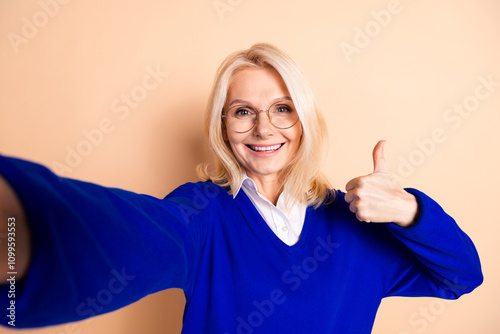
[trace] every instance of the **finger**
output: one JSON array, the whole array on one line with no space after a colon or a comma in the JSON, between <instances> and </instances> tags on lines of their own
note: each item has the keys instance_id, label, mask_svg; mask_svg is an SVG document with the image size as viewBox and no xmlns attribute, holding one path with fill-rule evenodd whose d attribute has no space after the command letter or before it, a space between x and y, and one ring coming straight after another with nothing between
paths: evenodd
<instances>
[{"instance_id":1,"label":"finger","mask_svg":"<svg viewBox=\"0 0 500 334\"><path fill-rule=\"evenodd\" d=\"M377 172L388 172L388 169L385 161L384 152L385 140L380 140L376 145L374 148L373 153L374 173Z\"/></svg>"},{"instance_id":2,"label":"finger","mask_svg":"<svg viewBox=\"0 0 500 334\"><path fill-rule=\"evenodd\" d=\"M347 192L351 191L353 189L357 186L359 177L352 179L346 184L345 188Z\"/></svg>"},{"instance_id":3,"label":"finger","mask_svg":"<svg viewBox=\"0 0 500 334\"><path fill-rule=\"evenodd\" d=\"M352 213L357 213L358 210L356 205L354 201L350 203L349 208Z\"/></svg>"},{"instance_id":4,"label":"finger","mask_svg":"<svg viewBox=\"0 0 500 334\"><path fill-rule=\"evenodd\" d=\"M353 191L349 191L345 194L344 198L346 202L350 203L357 197Z\"/></svg>"}]
</instances>

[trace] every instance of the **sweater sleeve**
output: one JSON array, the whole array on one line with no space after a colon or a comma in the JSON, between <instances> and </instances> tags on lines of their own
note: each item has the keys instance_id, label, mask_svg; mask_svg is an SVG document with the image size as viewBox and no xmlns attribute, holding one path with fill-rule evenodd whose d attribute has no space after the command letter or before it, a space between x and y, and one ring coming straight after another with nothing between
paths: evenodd
<instances>
[{"instance_id":1,"label":"sweater sleeve","mask_svg":"<svg viewBox=\"0 0 500 334\"><path fill-rule=\"evenodd\" d=\"M203 230L198 223L201 211L193 206L193 198L199 195L188 185L183 186L163 200L122 190L56 176L45 167L28 161L0 156L0 173L15 190L25 211L31 236L31 260L26 277L15 282L15 297L8 298L8 291L13 291L10 284L0 285L0 308L5 311L13 299L15 303L15 326L19 328L44 326L79 320L115 310L138 300L149 294L168 288L175 287L190 290L201 249ZM5 325L12 319L2 314L0 324Z\"/></svg>"},{"instance_id":2,"label":"sweater sleeve","mask_svg":"<svg viewBox=\"0 0 500 334\"><path fill-rule=\"evenodd\" d=\"M384 260L385 289L385 296L427 296L448 299L457 299L462 295L470 292L482 283L483 279L479 257L472 241L458 226L454 220L433 200L423 193L415 189L407 188L406 190L415 196L419 204L419 216L416 223L408 228L403 228L393 223L387 224L388 230L399 242ZM387 244L396 244L389 240Z\"/></svg>"}]
</instances>

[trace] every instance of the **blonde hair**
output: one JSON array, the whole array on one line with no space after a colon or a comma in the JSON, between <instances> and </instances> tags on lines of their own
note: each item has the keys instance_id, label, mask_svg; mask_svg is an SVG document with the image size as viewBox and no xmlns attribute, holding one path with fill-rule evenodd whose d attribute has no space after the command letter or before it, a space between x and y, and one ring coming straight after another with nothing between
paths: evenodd
<instances>
[{"instance_id":1,"label":"blonde hair","mask_svg":"<svg viewBox=\"0 0 500 334\"><path fill-rule=\"evenodd\" d=\"M236 73L245 69L271 67L275 69L280 75L288 89L298 114L302 128L302 137L297 152L292 160L281 172L281 181L289 196L291 203L287 202L287 206L297 201L316 207L333 199L335 192L329 191L331 187L321 171L321 166L327 142L327 129L323 118L316 105L314 97L306 79L295 62L288 55L273 45L265 43L258 43L248 49L235 52L229 55L220 66L217 72L207 106L205 121L205 133L214 157L214 167L209 163L203 163L197 166L197 175L204 180L209 180L226 188L230 194L235 192L241 184L244 170L233 153L229 143L223 139L223 131L226 131L221 116L226 100L231 81Z\"/></svg>"}]
</instances>

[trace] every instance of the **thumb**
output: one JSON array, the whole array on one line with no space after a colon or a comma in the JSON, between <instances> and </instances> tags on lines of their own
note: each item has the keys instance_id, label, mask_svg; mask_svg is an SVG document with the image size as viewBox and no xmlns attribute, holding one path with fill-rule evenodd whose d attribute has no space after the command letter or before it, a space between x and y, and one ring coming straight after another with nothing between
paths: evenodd
<instances>
[{"instance_id":1,"label":"thumb","mask_svg":"<svg viewBox=\"0 0 500 334\"><path fill-rule=\"evenodd\" d=\"M376 145L373 150L373 154L374 172L388 172L388 169L385 161L384 152L385 140L380 140Z\"/></svg>"}]
</instances>

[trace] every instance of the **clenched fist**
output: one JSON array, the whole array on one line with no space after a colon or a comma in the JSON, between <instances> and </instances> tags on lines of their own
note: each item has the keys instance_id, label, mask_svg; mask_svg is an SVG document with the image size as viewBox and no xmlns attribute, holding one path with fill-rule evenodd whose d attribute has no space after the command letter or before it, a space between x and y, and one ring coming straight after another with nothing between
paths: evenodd
<instances>
[{"instance_id":1,"label":"clenched fist","mask_svg":"<svg viewBox=\"0 0 500 334\"><path fill-rule=\"evenodd\" d=\"M373 149L373 158L374 168L373 173L355 178L349 181L346 185L346 192L345 199L350 205L350 211L356 214L357 219L361 221L379 223L394 223L402 227L409 227L415 222L418 215L418 204L415 196L404 190L392 177L386 165L383 150L384 150L385 140L380 140Z\"/></svg>"}]
</instances>

